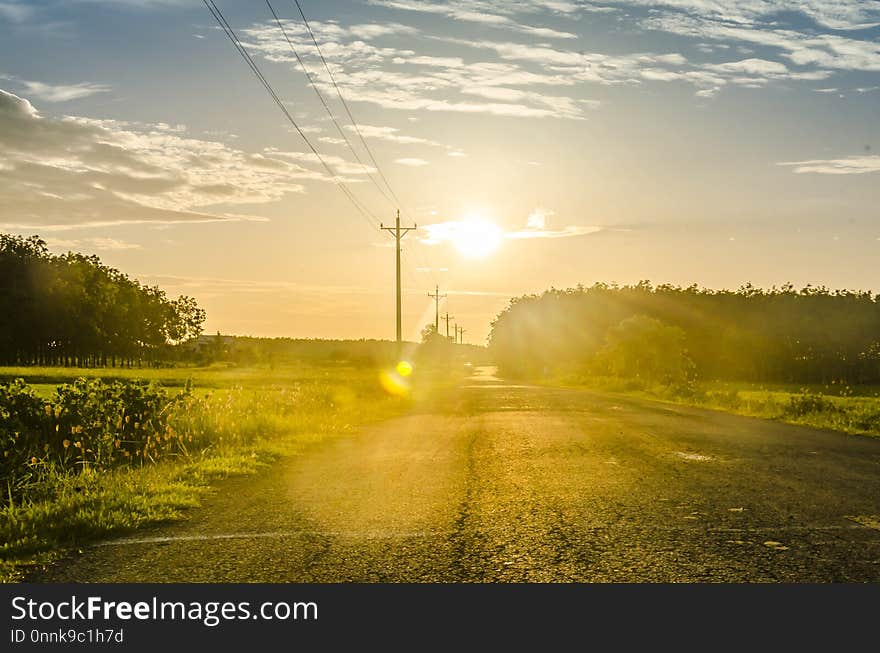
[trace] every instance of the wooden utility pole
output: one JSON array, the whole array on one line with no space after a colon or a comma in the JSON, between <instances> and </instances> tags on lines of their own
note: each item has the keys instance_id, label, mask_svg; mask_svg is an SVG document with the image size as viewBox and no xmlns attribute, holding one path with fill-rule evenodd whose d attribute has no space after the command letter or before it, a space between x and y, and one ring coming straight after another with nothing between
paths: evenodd
<instances>
[{"instance_id":1,"label":"wooden utility pole","mask_svg":"<svg viewBox=\"0 0 880 653\"><path fill-rule=\"evenodd\" d=\"M439 300L448 296L446 294L440 295L439 290L439 285L435 285L435 293L428 293L428 296L433 298L435 301L435 332L439 334Z\"/></svg>"},{"instance_id":2,"label":"wooden utility pole","mask_svg":"<svg viewBox=\"0 0 880 653\"><path fill-rule=\"evenodd\" d=\"M466 331L465 329L456 325L456 330L458 338L457 339L457 343L459 344L463 344L464 342L463 340L463 336Z\"/></svg>"},{"instance_id":3,"label":"wooden utility pole","mask_svg":"<svg viewBox=\"0 0 880 653\"><path fill-rule=\"evenodd\" d=\"M417 229L417 224L410 227L401 228L400 223L400 211L397 209L396 222L394 227L384 227L384 224L380 224L380 229L390 232L395 237L396 251L396 340L398 344L402 342L402 322L401 281L401 250L400 243L402 238L410 231Z\"/></svg>"},{"instance_id":4,"label":"wooden utility pole","mask_svg":"<svg viewBox=\"0 0 880 653\"><path fill-rule=\"evenodd\" d=\"M446 325L446 334L447 340L449 337L449 325L451 320L454 319L454 316L450 316L447 311L446 316L439 318L445 321Z\"/></svg>"}]
</instances>

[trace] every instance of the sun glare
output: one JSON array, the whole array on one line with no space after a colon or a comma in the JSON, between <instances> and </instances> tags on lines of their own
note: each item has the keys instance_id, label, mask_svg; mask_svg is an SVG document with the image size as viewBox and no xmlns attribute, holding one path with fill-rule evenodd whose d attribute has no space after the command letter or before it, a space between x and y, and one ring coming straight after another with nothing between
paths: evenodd
<instances>
[{"instance_id":1,"label":"sun glare","mask_svg":"<svg viewBox=\"0 0 880 653\"><path fill-rule=\"evenodd\" d=\"M458 252L467 258L480 259L488 256L498 249L501 243L503 235L501 229L495 224L481 216L467 216L457 224L451 239L453 244Z\"/></svg>"}]
</instances>

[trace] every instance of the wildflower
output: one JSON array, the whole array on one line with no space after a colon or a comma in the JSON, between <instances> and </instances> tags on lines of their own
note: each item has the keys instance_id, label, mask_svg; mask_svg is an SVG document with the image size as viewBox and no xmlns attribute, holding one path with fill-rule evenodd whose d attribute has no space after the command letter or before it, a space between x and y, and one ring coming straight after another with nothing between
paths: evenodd
<instances>
[{"instance_id":1,"label":"wildflower","mask_svg":"<svg viewBox=\"0 0 880 653\"><path fill-rule=\"evenodd\" d=\"M35 456L33 456L30 461L32 465L33 465L37 464L38 460Z\"/></svg>"},{"instance_id":2,"label":"wildflower","mask_svg":"<svg viewBox=\"0 0 880 653\"><path fill-rule=\"evenodd\" d=\"M67 439L64 439L62 443L64 448L66 449L70 447L71 441Z\"/></svg>"},{"instance_id":3,"label":"wildflower","mask_svg":"<svg viewBox=\"0 0 880 653\"><path fill-rule=\"evenodd\" d=\"M114 444L115 448L119 448L121 445L121 440L118 438L114 440Z\"/></svg>"}]
</instances>

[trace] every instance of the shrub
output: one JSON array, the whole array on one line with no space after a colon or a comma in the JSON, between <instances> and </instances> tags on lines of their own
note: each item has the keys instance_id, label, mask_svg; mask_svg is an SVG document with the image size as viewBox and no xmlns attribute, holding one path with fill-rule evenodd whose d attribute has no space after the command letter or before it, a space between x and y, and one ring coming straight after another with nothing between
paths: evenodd
<instances>
[{"instance_id":1,"label":"shrub","mask_svg":"<svg viewBox=\"0 0 880 653\"><path fill-rule=\"evenodd\" d=\"M790 397L788 404L784 408L784 416L792 418L799 418L810 414L823 413L827 414L840 412L841 409L831 400L822 395L812 392L807 389L802 389L800 393Z\"/></svg>"},{"instance_id":2,"label":"shrub","mask_svg":"<svg viewBox=\"0 0 880 653\"><path fill-rule=\"evenodd\" d=\"M176 407L186 401L191 393L189 388L171 399L163 389L144 381L112 381L80 378L72 383L59 386L53 398L48 401L41 400L21 379L0 385L0 442L3 451L0 463L0 478L10 498L18 497L26 487L38 479L42 472L50 470L76 473L87 467L101 470L117 466L154 462L159 458L184 452L183 435L175 430L170 421Z\"/></svg>"}]
</instances>

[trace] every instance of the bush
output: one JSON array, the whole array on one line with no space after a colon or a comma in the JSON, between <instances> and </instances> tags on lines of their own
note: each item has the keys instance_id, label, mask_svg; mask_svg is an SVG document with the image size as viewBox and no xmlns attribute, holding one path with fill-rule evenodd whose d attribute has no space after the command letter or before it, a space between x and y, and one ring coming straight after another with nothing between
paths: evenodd
<instances>
[{"instance_id":1,"label":"bush","mask_svg":"<svg viewBox=\"0 0 880 653\"><path fill-rule=\"evenodd\" d=\"M707 400L715 403L721 407L732 410L736 410L742 407L743 401L738 390L731 389L729 390L710 392L707 396Z\"/></svg>"},{"instance_id":2,"label":"bush","mask_svg":"<svg viewBox=\"0 0 880 653\"><path fill-rule=\"evenodd\" d=\"M21 379L0 385L0 439L3 455L0 465L0 479L11 499L17 497L46 470L76 473L88 467L100 470L118 466L154 462L161 457L185 453L184 439L188 436L176 431L170 422L176 407L186 401L191 393L189 388L171 399L163 389L144 381L106 381L80 378L72 383L59 386L53 398L48 401L41 400Z\"/></svg>"},{"instance_id":3,"label":"bush","mask_svg":"<svg viewBox=\"0 0 880 653\"><path fill-rule=\"evenodd\" d=\"M823 413L827 414L840 412L841 409L831 400L822 395L803 389L799 394L791 396L788 403L784 408L784 416L792 418L799 418L810 414Z\"/></svg>"}]
</instances>

